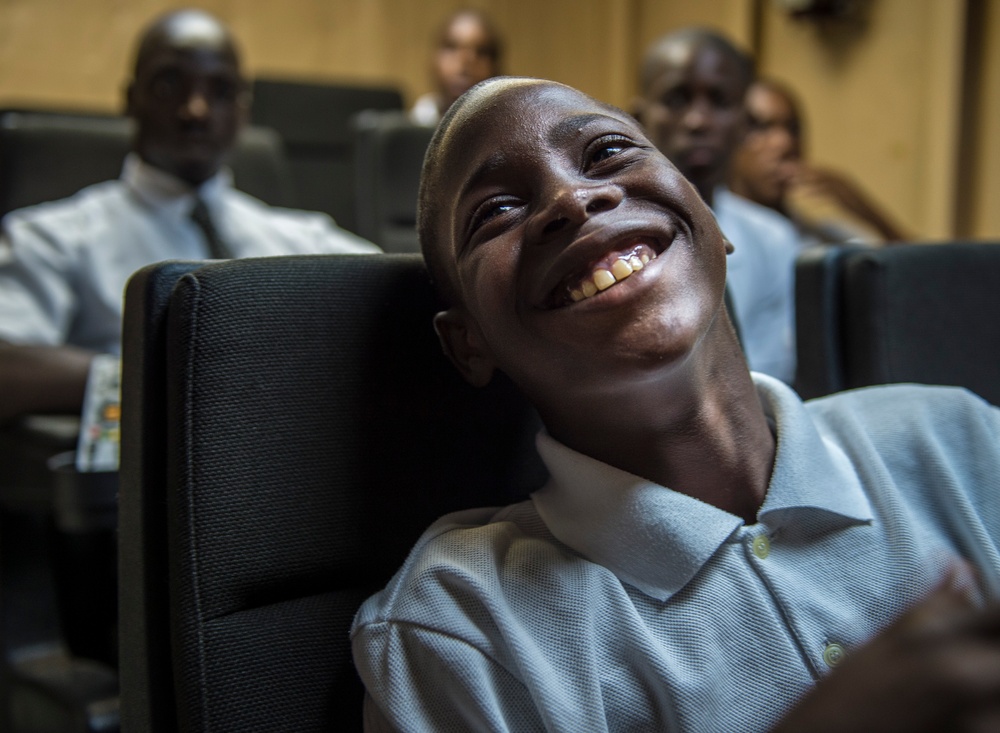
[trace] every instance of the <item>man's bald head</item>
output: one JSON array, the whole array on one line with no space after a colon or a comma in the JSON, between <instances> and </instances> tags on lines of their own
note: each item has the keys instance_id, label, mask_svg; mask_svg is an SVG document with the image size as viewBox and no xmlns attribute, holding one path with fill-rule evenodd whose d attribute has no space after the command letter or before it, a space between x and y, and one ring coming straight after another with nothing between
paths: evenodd
<instances>
[{"instance_id":1,"label":"man's bald head","mask_svg":"<svg viewBox=\"0 0 1000 733\"><path fill-rule=\"evenodd\" d=\"M238 68L240 61L237 46L228 28L215 17L203 11L195 9L185 9L166 13L152 22L141 37L135 56L134 69L134 76L138 76L144 64L156 53L165 48L194 50L203 49L211 50L229 58Z\"/></svg>"},{"instance_id":2,"label":"man's bald head","mask_svg":"<svg viewBox=\"0 0 1000 733\"><path fill-rule=\"evenodd\" d=\"M127 112L138 124L133 147L144 161L192 185L200 185L218 171L235 142L237 133L246 121L249 110L249 91L241 73L237 45L228 28L212 15L199 10L177 10L158 17L143 34L136 51L133 78L127 90Z\"/></svg>"},{"instance_id":3,"label":"man's bald head","mask_svg":"<svg viewBox=\"0 0 1000 733\"><path fill-rule=\"evenodd\" d=\"M719 33L710 29L697 27L680 29L662 36L649 47L644 55L640 70L640 88L645 95L664 70L679 62L680 58L687 55L692 49L711 48L732 60L739 72L738 79L744 93L755 78L755 65L751 56L738 48L728 39Z\"/></svg>"}]
</instances>

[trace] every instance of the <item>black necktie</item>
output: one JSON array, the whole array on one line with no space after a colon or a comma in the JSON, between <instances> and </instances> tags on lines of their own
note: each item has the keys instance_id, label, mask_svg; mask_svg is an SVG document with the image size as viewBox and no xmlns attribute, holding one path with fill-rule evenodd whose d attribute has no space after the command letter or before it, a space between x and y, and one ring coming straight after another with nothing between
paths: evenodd
<instances>
[{"instance_id":1,"label":"black necktie","mask_svg":"<svg viewBox=\"0 0 1000 733\"><path fill-rule=\"evenodd\" d=\"M213 223L207 206L203 199L197 199L190 216L203 232L209 251L211 259L229 259L231 255L227 247L218 233Z\"/></svg>"}]
</instances>

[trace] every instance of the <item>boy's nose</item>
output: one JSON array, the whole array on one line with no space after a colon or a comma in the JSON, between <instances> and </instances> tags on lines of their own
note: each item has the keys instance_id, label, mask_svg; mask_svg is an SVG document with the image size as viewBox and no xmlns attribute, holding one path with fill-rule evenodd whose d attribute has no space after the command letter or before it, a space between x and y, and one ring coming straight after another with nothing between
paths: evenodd
<instances>
[{"instance_id":1,"label":"boy's nose","mask_svg":"<svg viewBox=\"0 0 1000 733\"><path fill-rule=\"evenodd\" d=\"M621 186L605 181L581 184L563 185L556 189L548 203L536 216L532 228L533 239L543 239L570 226L579 226L594 215L617 207L624 200Z\"/></svg>"}]
</instances>

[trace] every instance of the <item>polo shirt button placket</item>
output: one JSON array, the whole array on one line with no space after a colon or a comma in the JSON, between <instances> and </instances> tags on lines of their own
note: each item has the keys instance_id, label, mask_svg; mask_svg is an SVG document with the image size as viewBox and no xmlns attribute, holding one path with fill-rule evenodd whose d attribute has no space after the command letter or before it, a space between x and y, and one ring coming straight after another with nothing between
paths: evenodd
<instances>
[{"instance_id":1,"label":"polo shirt button placket","mask_svg":"<svg viewBox=\"0 0 1000 733\"><path fill-rule=\"evenodd\" d=\"M753 553L758 559L763 560L769 556L771 549L771 544L769 539L765 533L754 537L751 542L751 549Z\"/></svg>"},{"instance_id":2,"label":"polo shirt button placket","mask_svg":"<svg viewBox=\"0 0 1000 733\"><path fill-rule=\"evenodd\" d=\"M843 646L835 642L828 642L823 652L823 661L829 668L833 669L842 662L846 655L846 651Z\"/></svg>"}]
</instances>

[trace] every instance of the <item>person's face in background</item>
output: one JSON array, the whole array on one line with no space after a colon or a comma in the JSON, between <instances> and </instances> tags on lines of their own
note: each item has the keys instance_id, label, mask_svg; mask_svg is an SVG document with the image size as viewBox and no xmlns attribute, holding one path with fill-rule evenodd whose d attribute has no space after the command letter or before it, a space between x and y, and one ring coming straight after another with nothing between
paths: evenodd
<instances>
[{"instance_id":1,"label":"person's face in background","mask_svg":"<svg viewBox=\"0 0 1000 733\"><path fill-rule=\"evenodd\" d=\"M467 90L479 82L497 75L499 71L497 55L497 40L476 15L463 13L456 16L448 25L439 43L434 59L433 71L446 108Z\"/></svg>"},{"instance_id":2,"label":"person's face in background","mask_svg":"<svg viewBox=\"0 0 1000 733\"><path fill-rule=\"evenodd\" d=\"M771 208L780 209L795 172L796 165L801 158L801 122L794 104L784 93L764 83L754 83L748 91L746 105L749 117L749 132L734 158L733 177L734 189L746 197Z\"/></svg>"},{"instance_id":3,"label":"person's face in background","mask_svg":"<svg viewBox=\"0 0 1000 733\"><path fill-rule=\"evenodd\" d=\"M208 16L196 13L179 13L151 35L143 45L127 95L127 112L137 123L134 148L146 162L193 185L198 185L214 175L222 165L247 117L249 104L249 94L240 72L235 50L225 29Z\"/></svg>"},{"instance_id":4,"label":"person's face in background","mask_svg":"<svg viewBox=\"0 0 1000 733\"><path fill-rule=\"evenodd\" d=\"M652 141L698 189L704 198L710 201L712 189L726 180L732 156L746 132L746 115L744 104L746 74L731 56L711 45L679 41L663 48L658 72L650 79L637 106L636 114Z\"/></svg>"}]
</instances>

